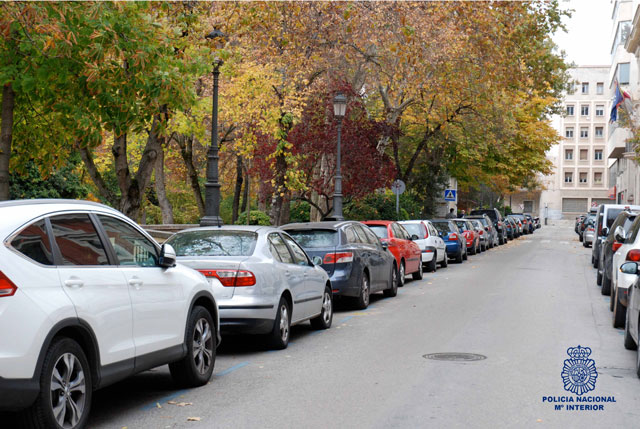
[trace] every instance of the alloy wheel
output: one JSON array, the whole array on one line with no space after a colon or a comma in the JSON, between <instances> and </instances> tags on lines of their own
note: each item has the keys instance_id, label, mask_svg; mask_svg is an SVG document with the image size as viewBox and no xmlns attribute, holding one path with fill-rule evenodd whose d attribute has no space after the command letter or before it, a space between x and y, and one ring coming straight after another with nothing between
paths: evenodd
<instances>
[{"instance_id":1,"label":"alloy wheel","mask_svg":"<svg viewBox=\"0 0 640 429\"><path fill-rule=\"evenodd\" d=\"M201 318L196 322L193 337L193 357L195 366L200 374L205 374L209 369L213 361L213 337L211 332L211 328L208 321L204 318Z\"/></svg>"},{"instance_id":2,"label":"alloy wheel","mask_svg":"<svg viewBox=\"0 0 640 429\"><path fill-rule=\"evenodd\" d=\"M332 302L330 294L326 291L325 290L323 301L322 308L323 306L323 320L326 325L330 322L332 315Z\"/></svg>"},{"instance_id":3,"label":"alloy wheel","mask_svg":"<svg viewBox=\"0 0 640 429\"><path fill-rule=\"evenodd\" d=\"M280 336L283 342L283 343L287 343L289 334L289 319L288 310L286 304L282 303L280 310Z\"/></svg>"},{"instance_id":4,"label":"alloy wheel","mask_svg":"<svg viewBox=\"0 0 640 429\"><path fill-rule=\"evenodd\" d=\"M83 416L86 400L86 382L84 372L81 364L77 357L71 353L65 353L59 357L52 370L50 389L51 407L54 417L59 425L64 428L73 428L79 423Z\"/></svg>"},{"instance_id":5,"label":"alloy wheel","mask_svg":"<svg viewBox=\"0 0 640 429\"><path fill-rule=\"evenodd\" d=\"M369 305L369 283L367 275L363 275L362 288L362 292L361 290L362 296L362 300L365 305L365 307Z\"/></svg>"}]
</instances>

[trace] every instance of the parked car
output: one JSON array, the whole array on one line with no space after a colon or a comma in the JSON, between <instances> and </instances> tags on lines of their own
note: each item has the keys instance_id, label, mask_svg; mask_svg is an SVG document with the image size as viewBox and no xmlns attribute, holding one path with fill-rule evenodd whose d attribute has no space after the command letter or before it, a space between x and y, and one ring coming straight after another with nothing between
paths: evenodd
<instances>
[{"instance_id":1,"label":"parked car","mask_svg":"<svg viewBox=\"0 0 640 429\"><path fill-rule=\"evenodd\" d=\"M514 224L516 226L515 235L516 238L520 237L523 233L523 228L521 220L514 216L510 215L508 215L508 217Z\"/></svg>"},{"instance_id":2,"label":"parked car","mask_svg":"<svg viewBox=\"0 0 640 429\"><path fill-rule=\"evenodd\" d=\"M116 210L97 203L66 200L25 200L0 202L0 237L4 243L0 248L0 339L2 346L0 358L0 410L25 410L33 426L78 428L86 424L91 406L93 391L150 368L167 364L176 382L186 386L199 386L208 383L213 371L217 347L220 342L218 308L211 284L199 273L175 262L175 253L170 245L160 246L139 226Z\"/></svg>"},{"instance_id":3,"label":"parked car","mask_svg":"<svg viewBox=\"0 0 640 429\"><path fill-rule=\"evenodd\" d=\"M614 327L618 328L624 326L626 314L626 308L628 304L628 294L636 276L624 273L619 269L624 262L636 262L640 261L640 234L637 233L640 229L640 216L636 216L629 229L625 231L625 225L618 226L614 232L614 253L612 258L611 283L611 291L610 308L613 312L612 322Z\"/></svg>"},{"instance_id":4,"label":"parked car","mask_svg":"<svg viewBox=\"0 0 640 429\"><path fill-rule=\"evenodd\" d=\"M638 262L626 262L621 265L620 271L625 274L634 276L633 284L629 287L628 302L625 319L624 342L624 347L628 350L637 350L640 337L639 328L640 330L640 282ZM640 379L640 354L636 360L636 374Z\"/></svg>"},{"instance_id":5,"label":"parked car","mask_svg":"<svg viewBox=\"0 0 640 429\"><path fill-rule=\"evenodd\" d=\"M370 294L382 291L385 296L392 297L397 295L398 283L398 267L394 257L370 228L356 221L329 221L325 222L296 223L281 226L312 258L317 257L329 277L334 297L346 297L353 300L357 309L364 309L369 305Z\"/></svg>"},{"instance_id":6,"label":"parked car","mask_svg":"<svg viewBox=\"0 0 640 429\"><path fill-rule=\"evenodd\" d=\"M454 221L450 219L435 219L430 221L438 231L439 234L445 242L447 251L447 257L453 259L458 263L461 263L467 259L467 252L466 239L459 230Z\"/></svg>"},{"instance_id":7,"label":"parked car","mask_svg":"<svg viewBox=\"0 0 640 429\"><path fill-rule=\"evenodd\" d=\"M537 216L533 218L534 222L535 229L537 229L541 228L540 218Z\"/></svg>"},{"instance_id":8,"label":"parked car","mask_svg":"<svg viewBox=\"0 0 640 429\"><path fill-rule=\"evenodd\" d=\"M479 248L481 253L487 250L489 245L489 236L487 231L485 231L484 226L481 221L477 219L464 218L469 220L473 225L476 232L479 238Z\"/></svg>"},{"instance_id":9,"label":"parked car","mask_svg":"<svg viewBox=\"0 0 640 429\"><path fill-rule=\"evenodd\" d=\"M220 322L222 333L265 334L269 346L274 349L285 349L288 345L291 326L310 320L314 329L326 329L330 327L333 313L331 284L326 271L313 262L299 245L287 234L273 227L257 226L204 227L183 230L170 237L166 242L174 247L179 262L197 270L212 282L214 293L220 309Z\"/></svg>"},{"instance_id":10,"label":"parked car","mask_svg":"<svg viewBox=\"0 0 640 429\"><path fill-rule=\"evenodd\" d=\"M403 226L411 236L417 235L420 238L413 240L420 248L422 252L422 259L423 269L429 272L436 272L438 262L443 268L447 267L448 261L444 240L439 236L437 231L430 221L426 220L413 220L411 221L402 221L398 223Z\"/></svg>"},{"instance_id":11,"label":"parked car","mask_svg":"<svg viewBox=\"0 0 640 429\"><path fill-rule=\"evenodd\" d=\"M618 215L610 226L610 230L601 245L600 257L601 259L598 270L597 276L598 284L601 284L601 291L602 295L610 295L611 292L612 262L614 251L622 244L615 241L614 232L619 225L625 234L630 228L638 213L631 212L627 210L623 210Z\"/></svg>"},{"instance_id":12,"label":"parked car","mask_svg":"<svg viewBox=\"0 0 640 429\"><path fill-rule=\"evenodd\" d=\"M579 228L579 226L587 215L588 214L584 214L577 216L575 219L574 231L579 235L580 235Z\"/></svg>"},{"instance_id":13,"label":"parked car","mask_svg":"<svg viewBox=\"0 0 640 429\"><path fill-rule=\"evenodd\" d=\"M579 224L578 227L579 240L582 241L584 240L584 234L586 230L588 222L589 223L593 224L593 225L595 229L595 224L596 214L594 213L590 213L585 216ZM591 240L591 245L593 242L593 240Z\"/></svg>"},{"instance_id":14,"label":"parked car","mask_svg":"<svg viewBox=\"0 0 640 429\"><path fill-rule=\"evenodd\" d=\"M472 255L474 255L480 252L479 236L475 229L473 225L470 220L464 219L453 219L457 226L459 230L465 238L467 251Z\"/></svg>"},{"instance_id":15,"label":"parked car","mask_svg":"<svg viewBox=\"0 0 640 429\"><path fill-rule=\"evenodd\" d=\"M511 218L507 217L506 216L503 220L504 226L505 224L506 235L507 239L508 239L512 240L516 238L516 232L517 226L516 228L515 224Z\"/></svg>"},{"instance_id":16,"label":"parked car","mask_svg":"<svg viewBox=\"0 0 640 429\"><path fill-rule=\"evenodd\" d=\"M590 218L585 218L583 221L583 229L580 237L584 247L588 247L592 245L595 238L595 216Z\"/></svg>"},{"instance_id":17,"label":"parked car","mask_svg":"<svg viewBox=\"0 0 640 429\"><path fill-rule=\"evenodd\" d=\"M535 230L536 229L534 220L532 215L528 213L523 213L523 215L527 221L527 225L529 229L528 233L532 234Z\"/></svg>"},{"instance_id":18,"label":"parked car","mask_svg":"<svg viewBox=\"0 0 640 429\"><path fill-rule=\"evenodd\" d=\"M531 230L529 226L529 222L525 215L521 213L512 213L510 216L519 220L521 224L522 228L522 234L527 235L525 234L529 234Z\"/></svg>"},{"instance_id":19,"label":"parked car","mask_svg":"<svg viewBox=\"0 0 640 429\"><path fill-rule=\"evenodd\" d=\"M482 223L485 230L488 236L489 243L488 248L492 248L498 246L499 240L497 232L493 225L493 223L489 217L485 215L474 215L472 216L466 216L465 219L477 219Z\"/></svg>"},{"instance_id":20,"label":"parked car","mask_svg":"<svg viewBox=\"0 0 640 429\"><path fill-rule=\"evenodd\" d=\"M595 229L596 235L593 242L592 249L592 258L591 260L594 268L600 269L599 265L601 257L600 252L602 243L609 233L609 229L615 220L618 214L625 209L634 210L640 210L640 206L636 205L606 204L602 204L598 206L595 219ZM599 280L597 284L601 284Z\"/></svg>"},{"instance_id":21,"label":"parked car","mask_svg":"<svg viewBox=\"0 0 640 429\"><path fill-rule=\"evenodd\" d=\"M394 255L398 269L399 287L405 284L405 276L411 274L414 280L421 280L423 277L423 267L421 259L422 252L418 245L412 241L412 238L417 239L420 237L412 237L406 230L406 229L396 222L383 220L371 220L362 222L362 223L368 226L380 238L384 245L388 246L389 251Z\"/></svg>"},{"instance_id":22,"label":"parked car","mask_svg":"<svg viewBox=\"0 0 640 429\"><path fill-rule=\"evenodd\" d=\"M498 209L492 208L494 209L482 209L472 210L470 214L473 216L476 215L487 215L491 220L496 231L498 238L498 244L502 245L502 244L506 243L506 236L502 216Z\"/></svg>"}]
</instances>

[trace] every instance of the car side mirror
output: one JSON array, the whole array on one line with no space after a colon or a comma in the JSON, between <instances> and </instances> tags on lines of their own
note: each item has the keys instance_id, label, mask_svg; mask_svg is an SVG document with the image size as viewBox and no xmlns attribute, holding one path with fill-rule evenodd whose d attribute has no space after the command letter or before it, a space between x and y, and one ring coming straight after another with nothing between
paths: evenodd
<instances>
[{"instance_id":1,"label":"car side mirror","mask_svg":"<svg viewBox=\"0 0 640 429\"><path fill-rule=\"evenodd\" d=\"M419 239L419 236L415 234L411 235L411 240L413 240L414 241Z\"/></svg>"},{"instance_id":2,"label":"car side mirror","mask_svg":"<svg viewBox=\"0 0 640 429\"><path fill-rule=\"evenodd\" d=\"M380 238L380 243L383 249L386 250L387 250L389 246L388 242L384 241L383 242Z\"/></svg>"},{"instance_id":3,"label":"car side mirror","mask_svg":"<svg viewBox=\"0 0 640 429\"><path fill-rule=\"evenodd\" d=\"M607 227L603 227L601 231L603 236L607 236L609 232L609 229Z\"/></svg>"},{"instance_id":4,"label":"car side mirror","mask_svg":"<svg viewBox=\"0 0 640 429\"><path fill-rule=\"evenodd\" d=\"M167 244L162 244L161 251L159 261L159 265L165 268L174 267L176 264L176 254L174 249L171 245Z\"/></svg>"},{"instance_id":5,"label":"car side mirror","mask_svg":"<svg viewBox=\"0 0 640 429\"><path fill-rule=\"evenodd\" d=\"M615 230L614 231L614 238L616 242L622 243L625 241L626 237L626 232L622 226L617 226Z\"/></svg>"},{"instance_id":6,"label":"car side mirror","mask_svg":"<svg viewBox=\"0 0 640 429\"><path fill-rule=\"evenodd\" d=\"M626 262L620 266L620 270L622 273L629 274L633 274L637 275L638 273L638 264L635 262Z\"/></svg>"},{"instance_id":7,"label":"car side mirror","mask_svg":"<svg viewBox=\"0 0 640 429\"><path fill-rule=\"evenodd\" d=\"M312 259L313 264L317 266L318 266L322 265L323 261L323 259L319 256L314 256Z\"/></svg>"}]
</instances>

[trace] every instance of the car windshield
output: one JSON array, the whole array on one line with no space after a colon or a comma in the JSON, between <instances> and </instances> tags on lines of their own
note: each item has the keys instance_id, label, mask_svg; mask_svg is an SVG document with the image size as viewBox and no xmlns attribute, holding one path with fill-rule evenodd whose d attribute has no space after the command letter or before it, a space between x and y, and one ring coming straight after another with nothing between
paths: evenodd
<instances>
[{"instance_id":1,"label":"car windshield","mask_svg":"<svg viewBox=\"0 0 640 429\"><path fill-rule=\"evenodd\" d=\"M422 235L420 231L420 226L418 223L414 223L408 224L403 223L402 225L409 233L409 235L415 235L419 237L423 236Z\"/></svg>"},{"instance_id":2,"label":"car windshield","mask_svg":"<svg viewBox=\"0 0 640 429\"><path fill-rule=\"evenodd\" d=\"M448 222L433 222L434 227L440 232L446 234L447 234L452 231L451 230Z\"/></svg>"},{"instance_id":3,"label":"car windshield","mask_svg":"<svg viewBox=\"0 0 640 429\"><path fill-rule=\"evenodd\" d=\"M465 221L457 221L455 222L459 229L463 231L467 231L468 229L467 225Z\"/></svg>"},{"instance_id":4,"label":"car windshield","mask_svg":"<svg viewBox=\"0 0 640 429\"><path fill-rule=\"evenodd\" d=\"M314 248L335 247L337 244L337 232L333 230L321 229L312 229L310 230L287 230L287 233L293 237L298 243L298 244L304 248Z\"/></svg>"},{"instance_id":5,"label":"car windshield","mask_svg":"<svg viewBox=\"0 0 640 429\"><path fill-rule=\"evenodd\" d=\"M177 256L249 256L253 254L256 245L258 234L254 232L248 231L218 230L198 230L179 233L170 238L166 243L171 245L175 250Z\"/></svg>"},{"instance_id":6,"label":"car windshield","mask_svg":"<svg viewBox=\"0 0 640 429\"><path fill-rule=\"evenodd\" d=\"M388 234L387 227L384 225L367 225L379 238L383 238L384 239L388 238Z\"/></svg>"}]
</instances>

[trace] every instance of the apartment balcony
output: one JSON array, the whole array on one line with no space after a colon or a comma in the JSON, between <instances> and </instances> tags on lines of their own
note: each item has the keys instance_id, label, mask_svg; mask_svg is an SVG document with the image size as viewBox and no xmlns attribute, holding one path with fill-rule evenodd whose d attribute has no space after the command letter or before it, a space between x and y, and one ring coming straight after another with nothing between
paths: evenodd
<instances>
[{"instance_id":1,"label":"apartment balcony","mask_svg":"<svg viewBox=\"0 0 640 429\"><path fill-rule=\"evenodd\" d=\"M626 140L633 136L629 129L618 127L612 127L613 129L609 137L607 144L607 158L612 159L612 158L617 159L621 158L625 152L627 152L626 144Z\"/></svg>"}]
</instances>

